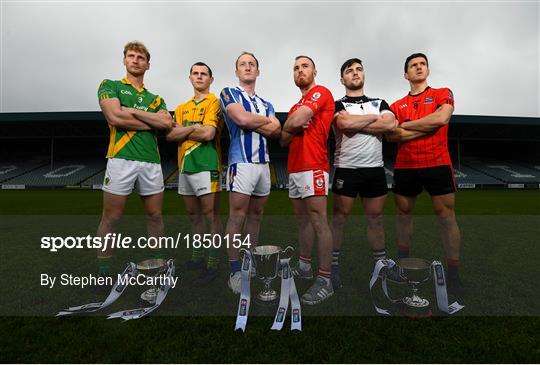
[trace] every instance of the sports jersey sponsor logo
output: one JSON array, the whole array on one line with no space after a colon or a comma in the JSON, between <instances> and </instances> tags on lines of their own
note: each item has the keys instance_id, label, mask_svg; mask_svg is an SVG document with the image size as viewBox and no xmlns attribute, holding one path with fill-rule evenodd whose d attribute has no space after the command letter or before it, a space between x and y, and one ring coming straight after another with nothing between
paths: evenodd
<instances>
[{"instance_id":1,"label":"sports jersey sponsor logo","mask_svg":"<svg viewBox=\"0 0 540 365\"><path fill-rule=\"evenodd\" d=\"M407 103L399 105L399 109L403 109L407 107Z\"/></svg>"},{"instance_id":2,"label":"sports jersey sponsor logo","mask_svg":"<svg viewBox=\"0 0 540 365\"><path fill-rule=\"evenodd\" d=\"M425 99L425 104L429 104L433 102L433 97L429 97Z\"/></svg>"},{"instance_id":3,"label":"sports jersey sponsor logo","mask_svg":"<svg viewBox=\"0 0 540 365\"><path fill-rule=\"evenodd\" d=\"M207 190L207 187L202 187L200 188L197 189L198 192Z\"/></svg>"},{"instance_id":4,"label":"sports jersey sponsor logo","mask_svg":"<svg viewBox=\"0 0 540 365\"><path fill-rule=\"evenodd\" d=\"M136 104L134 104L133 107L134 108L145 111L149 110L148 109L148 107L143 106L139 106Z\"/></svg>"},{"instance_id":5,"label":"sports jersey sponsor logo","mask_svg":"<svg viewBox=\"0 0 540 365\"><path fill-rule=\"evenodd\" d=\"M121 94L133 95L132 94L129 90L121 90L121 92L120 90Z\"/></svg>"},{"instance_id":6,"label":"sports jersey sponsor logo","mask_svg":"<svg viewBox=\"0 0 540 365\"><path fill-rule=\"evenodd\" d=\"M316 92L312 95L311 99L315 101L316 101L320 98L321 94L320 92Z\"/></svg>"}]
</instances>

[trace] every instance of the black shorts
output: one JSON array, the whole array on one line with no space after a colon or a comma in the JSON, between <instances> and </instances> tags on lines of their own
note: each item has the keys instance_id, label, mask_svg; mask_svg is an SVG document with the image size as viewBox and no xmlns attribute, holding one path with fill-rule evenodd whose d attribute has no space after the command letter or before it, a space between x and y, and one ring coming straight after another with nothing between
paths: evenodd
<instances>
[{"instance_id":1,"label":"black shorts","mask_svg":"<svg viewBox=\"0 0 540 365\"><path fill-rule=\"evenodd\" d=\"M386 194L388 190L384 167L375 167L371 168L336 168L332 185L332 192L335 194L347 196L355 198L358 194L362 197L371 198L382 196Z\"/></svg>"},{"instance_id":2,"label":"black shorts","mask_svg":"<svg viewBox=\"0 0 540 365\"><path fill-rule=\"evenodd\" d=\"M449 165L425 168L409 169L394 169L394 192L400 195L412 197L418 195L425 188L431 196L441 195L455 193L456 189L453 167Z\"/></svg>"}]
</instances>

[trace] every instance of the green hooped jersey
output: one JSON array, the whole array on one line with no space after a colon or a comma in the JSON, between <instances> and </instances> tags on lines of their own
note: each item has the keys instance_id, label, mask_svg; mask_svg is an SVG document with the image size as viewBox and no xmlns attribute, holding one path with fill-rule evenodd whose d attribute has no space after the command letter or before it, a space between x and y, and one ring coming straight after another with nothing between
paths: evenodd
<instances>
[{"instance_id":1,"label":"green hooped jersey","mask_svg":"<svg viewBox=\"0 0 540 365\"><path fill-rule=\"evenodd\" d=\"M109 125L110 131L110 137L107 158L120 158L124 159L155 163L160 163L160 157L157 145L157 140L156 131L152 130L148 131L131 131ZM165 102L160 96L150 93L143 85L141 89L137 89L127 78L118 81L108 80L103 80L98 90L98 97L99 101L111 98L118 98L121 106L133 108L149 112L156 112L160 110L167 110Z\"/></svg>"}]
</instances>

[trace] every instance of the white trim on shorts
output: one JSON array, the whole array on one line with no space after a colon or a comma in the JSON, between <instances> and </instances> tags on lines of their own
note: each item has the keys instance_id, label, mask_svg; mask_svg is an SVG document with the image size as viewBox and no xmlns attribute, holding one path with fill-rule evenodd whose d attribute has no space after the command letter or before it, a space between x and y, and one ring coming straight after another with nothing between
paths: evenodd
<instances>
[{"instance_id":1,"label":"white trim on shorts","mask_svg":"<svg viewBox=\"0 0 540 365\"><path fill-rule=\"evenodd\" d=\"M289 174L289 198L296 199L304 199L313 196L327 196L329 187L329 173L323 170L307 170Z\"/></svg>"},{"instance_id":2,"label":"white trim on shorts","mask_svg":"<svg viewBox=\"0 0 540 365\"><path fill-rule=\"evenodd\" d=\"M103 191L117 195L124 196L130 195L134 189L142 196L147 196L156 194L164 191L164 182L161 164L117 158L109 158L107 162L107 166L102 188Z\"/></svg>"}]
</instances>

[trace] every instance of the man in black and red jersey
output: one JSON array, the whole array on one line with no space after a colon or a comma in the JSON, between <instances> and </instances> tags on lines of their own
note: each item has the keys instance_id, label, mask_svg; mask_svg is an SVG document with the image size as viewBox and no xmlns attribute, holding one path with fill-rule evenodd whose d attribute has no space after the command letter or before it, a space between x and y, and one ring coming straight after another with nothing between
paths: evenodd
<instances>
[{"instance_id":1,"label":"man in black and red jersey","mask_svg":"<svg viewBox=\"0 0 540 365\"><path fill-rule=\"evenodd\" d=\"M451 90L447 88L434 89L428 86L427 79L429 75L428 60L426 54L416 53L406 58L403 75L410 85L410 91L408 95L392 104L391 108L398 120L399 126L386 136L389 141L398 142L398 150L394 173L395 186L394 190L397 209L397 241L399 258L408 257L413 228L411 215L414 209L417 195L425 188L431 196L433 209L441 225L442 241L447 263L447 280L448 290L457 295L464 291L458 274L460 247L460 232L456 220L454 208L456 185L448 147L448 127L454 108L454 98Z\"/></svg>"}]
</instances>

